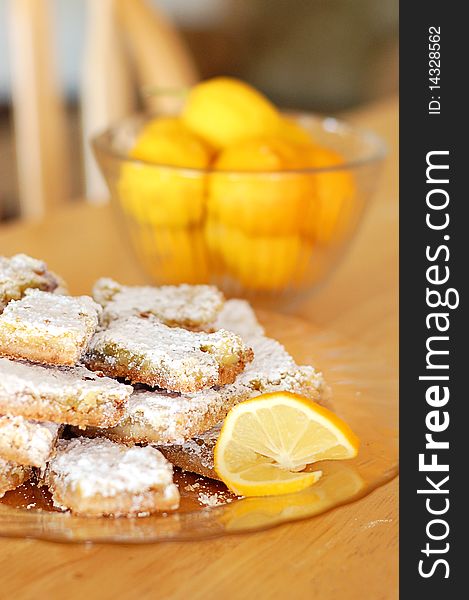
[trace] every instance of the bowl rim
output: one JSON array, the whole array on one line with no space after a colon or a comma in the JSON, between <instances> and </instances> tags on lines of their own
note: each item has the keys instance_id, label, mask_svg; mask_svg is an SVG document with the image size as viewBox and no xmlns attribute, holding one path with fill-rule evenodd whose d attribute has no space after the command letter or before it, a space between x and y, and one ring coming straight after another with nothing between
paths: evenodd
<instances>
[{"instance_id":1,"label":"bowl rim","mask_svg":"<svg viewBox=\"0 0 469 600\"><path fill-rule=\"evenodd\" d=\"M356 126L336 117L324 116L307 111L281 109L281 114L299 119L306 118L318 122L326 131L340 135L353 135L357 136L367 143L372 150L363 157L346 161L335 165L277 170L220 169L215 169L209 166L204 168L186 167L133 158L123 151L115 150L108 141L109 135L125 122L138 119L144 122L156 117L143 112L131 114L112 125L91 138L91 144L95 152L102 152L108 156L123 162L144 166L156 167L160 169L192 175L221 174L239 176L277 176L297 174L314 174L352 170L382 161L387 156L387 145L379 135L368 129Z\"/></svg>"}]
</instances>

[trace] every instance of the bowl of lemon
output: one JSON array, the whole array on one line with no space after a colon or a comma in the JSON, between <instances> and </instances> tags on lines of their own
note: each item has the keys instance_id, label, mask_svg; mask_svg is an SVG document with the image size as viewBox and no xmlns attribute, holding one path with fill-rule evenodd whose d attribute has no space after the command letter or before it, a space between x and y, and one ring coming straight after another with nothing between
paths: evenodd
<instances>
[{"instance_id":1,"label":"bowl of lemon","mask_svg":"<svg viewBox=\"0 0 469 600\"><path fill-rule=\"evenodd\" d=\"M170 114L130 116L92 140L94 151L110 190L112 200L122 218L132 246L147 273L156 284L215 283L229 296L245 296L259 305L274 306L285 305L314 290L332 270L350 241L372 194L377 172L385 153L382 141L375 135L331 118L322 118L309 113L279 111L266 97L244 82L223 77L202 82L181 95L180 106Z\"/></svg>"}]
</instances>

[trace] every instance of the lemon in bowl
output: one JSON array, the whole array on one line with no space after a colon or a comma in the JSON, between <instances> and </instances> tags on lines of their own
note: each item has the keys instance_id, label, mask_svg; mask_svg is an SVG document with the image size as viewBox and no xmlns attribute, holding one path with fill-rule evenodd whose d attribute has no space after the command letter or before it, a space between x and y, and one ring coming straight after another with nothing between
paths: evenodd
<instances>
[{"instance_id":1,"label":"lemon in bowl","mask_svg":"<svg viewBox=\"0 0 469 600\"><path fill-rule=\"evenodd\" d=\"M333 119L324 119L308 113L283 113L248 84L225 78L200 83L189 91L176 115L131 116L94 139L94 150L111 192L111 197L130 235L131 244L151 278L158 284L185 282L213 282L228 295L244 295L259 304L274 306L288 303L302 294L308 294L327 276L350 240L371 195L384 150L379 138Z\"/></svg>"},{"instance_id":2,"label":"lemon in bowl","mask_svg":"<svg viewBox=\"0 0 469 600\"><path fill-rule=\"evenodd\" d=\"M203 211L205 188L205 176L189 178L181 175L179 171L165 166L186 167L202 171L208 167L211 157L210 148L203 140L186 128L180 119L174 118L152 119L143 127L129 153L130 160L122 165L121 172L118 182L119 193L124 209L142 223L170 227L181 227L200 222Z\"/></svg>"}]
</instances>

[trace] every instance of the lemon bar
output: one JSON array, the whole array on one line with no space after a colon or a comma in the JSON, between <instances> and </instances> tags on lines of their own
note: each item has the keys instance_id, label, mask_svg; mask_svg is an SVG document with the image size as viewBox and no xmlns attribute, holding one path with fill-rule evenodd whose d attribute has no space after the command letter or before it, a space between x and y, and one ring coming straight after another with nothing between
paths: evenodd
<instances>
[{"instance_id":1,"label":"lemon bar","mask_svg":"<svg viewBox=\"0 0 469 600\"><path fill-rule=\"evenodd\" d=\"M306 396L319 402L324 397L326 390L323 374L311 366L298 365L284 347L276 340L264 336L252 337L249 342L253 349L255 357L251 365L237 377L236 383L247 387L253 395L278 391L288 391Z\"/></svg>"},{"instance_id":2,"label":"lemon bar","mask_svg":"<svg viewBox=\"0 0 469 600\"><path fill-rule=\"evenodd\" d=\"M92 340L85 358L86 365L93 370L99 370L108 376L125 378L133 383L143 383L153 387L157 386L165 390L181 392L193 392L209 387L231 383L253 357L252 349L246 346L237 334L221 330L214 333L196 332L174 327L169 327L152 317L146 318L132 316L111 322L108 328L97 333Z\"/></svg>"},{"instance_id":3,"label":"lemon bar","mask_svg":"<svg viewBox=\"0 0 469 600\"><path fill-rule=\"evenodd\" d=\"M117 424L123 414L123 406L130 396L133 388L92 372L82 366L70 367L56 367L34 364L23 361L0 358L0 414L23 417L39 421L49 421L83 427L88 426L109 427Z\"/></svg>"},{"instance_id":4,"label":"lemon bar","mask_svg":"<svg viewBox=\"0 0 469 600\"><path fill-rule=\"evenodd\" d=\"M21 298L27 289L38 289L51 292L56 291L65 291L65 286L62 280L56 275L48 269L45 263L24 254L18 254L9 258L0 256L0 315L10 300L17 300Z\"/></svg>"},{"instance_id":5,"label":"lemon bar","mask_svg":"<svg viewBox=\"0 0 469 600\"><path fill-rule=\"evenodd\" d=\"M61 426L56 423L44 423L26 419L20 416L12 416L0 415L0 457L24 465L39 467L44 465L51 454L56 444Z\"/></svg>"},{"instance_id":6,"label":"lemon bar","mask_svg":"<svg viewBox=\"0 0 469 600\"><path fill-rule=\"evenodd\" d=\"M181 394L159 390L136 389L124 409L124 416L118 425L112 428L87 428L82 434L90 437L103 436L113 440L129 443L181 444L198 433L207 430L225 417L230 408L240 401L249 398L249 392L241 386L233 389L234 384L218 388L209 389L191 394Z\"/></svg>"},{"instance_id":7,"label":"lemon bar","mask_svg":"<svg viewBox=\"0 0 469 600\"><path fill-rule=\"evenodd\" d=\"M327 398L329 391L324 381L323 375L311 366L299 366L281 343L265 335L265 330L258 321L255 313L248 301L237 299L227 300L215 323L217 329L221 327L239 335L252 347L255 356L253 361L237 379L235 383L244 385L251 391L250 398L254 392L265 393L284 390L300 394L320 402L327 403Z\"/></svg>"},{"instance_id":8,"label":"lemon bar","mask_svg":"<svg viewBox=\"0 0 469 600\"><path fill-rule=\"evenodd\" d=\"M20 465L14 462L5 460L0 457L0 499L4 496L6 492L16 489L31 477L32 473L32 468Z\"/></svg>"},{"instance_id":9,"label":"lemon bar","mask_svg":"<svg viewBox=\"0 0 469 600\"><path fill-rule=\"evenodd\" d=\"M72 365L77 363L92 336L97 329L101 307L88 296L75 297L58 295L38 290L29 290L21 300L11 300L0 316L0 355L16 358L22 358L41 363L57 365Z\"/></svg>"},{"instance_id":10,"label":"lemon bar","mask_svg":"<svg viewBox=\"0 0 469 600\"><path fill-rule=\"evenodd\" d=\"M152 315L169 326L197 330L203 330L209 327L215 320L223 305L224 299L222 294L216 287L207 285L190 285L186 284L155 287L151 286L125 286L107 278L102 278L96 282L93 291L93 297L103 308L102 321L105 325L116 319L131 316Z\"/></svg>"},{"instance_id":11,"label":"lemon bar","mask_svg":"<svg viewBox=\"0 0 469 600\"><path fill-rule=\"evenodd\" d=\"M70 440L60 440L55 454L42 474L41 483L49 487L55 506L83 516L142 516L156 511L176 509L179 505L179 491L173 480L172 466L157 449L150 447L129 447L104 439L75 438Z\"/></svg>"},{"instance_id":12,"label":"lemon bar","mask_svg":"<svg viewBox=\"0 0 469 600\"><path fill-rule=\"evenodd\" d=\"M182 444L190 438L207 430L223 419L231 408L237 403L262 393L283 390L291 391L313 398L318 401L323 397L323 376L311 367L297 366L292 358L278 342L269 338L261 337L252 341L254 352L254 359L232 384L188 394L179 394L158 390L136 389L124 409L123 418L116 427L103 429L86 429L85 434L92 436L99 435L125 442L158 444L156 445Z\"/></svg>"},{"instance_id":13,"label":"lemon bar","mask_svg":"<svg viewBox=\"0 0 469 600\"><path fill-rule=\"evenodd\" d=\"M174 465L186 471L198 474L208 478L221 480L214 468L214 449L220 433L221 424L218 425L200 434L189 440L182 445L166 446L161 446L160 449L164 456Z\"/></svg>"}]
</instances>

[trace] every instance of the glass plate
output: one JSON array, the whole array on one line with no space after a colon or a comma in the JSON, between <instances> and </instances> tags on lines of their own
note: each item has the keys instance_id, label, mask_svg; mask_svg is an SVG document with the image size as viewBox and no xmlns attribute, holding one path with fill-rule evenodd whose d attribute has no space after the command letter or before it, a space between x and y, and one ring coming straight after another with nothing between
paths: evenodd
<instances>
[{"instance_id":1,"label":"glass plate","mask_svg":"<svg viewBox=\"0 0 469 600\"><path fill-rule=\"evenodd\" d=\"M398 460L397 439L397 384L394 374L384 361L380 361L372 351L359 347L330 331L319 330L310 323L293 317L260 311L259 316L269 335L280 340L300 364L312 364L322 370L332 390L332 401L335 411L346 420L362 440L358 457L351 461L318 463L314 468L320 468L324 474L317 484L299 493L274 497L238 499L230 494L222 484L190 474L178 472L174 475L181 491L181 506L177 512L138 518L82 518L54 510L47 494L29 483L5 495L0 502L0 536L30 538L67 542L142 543L173 540L195 540L229 534L260 530L284 523L317 515L340 505L354 501L396 476Z\"/></svg>"}]
</instances>

